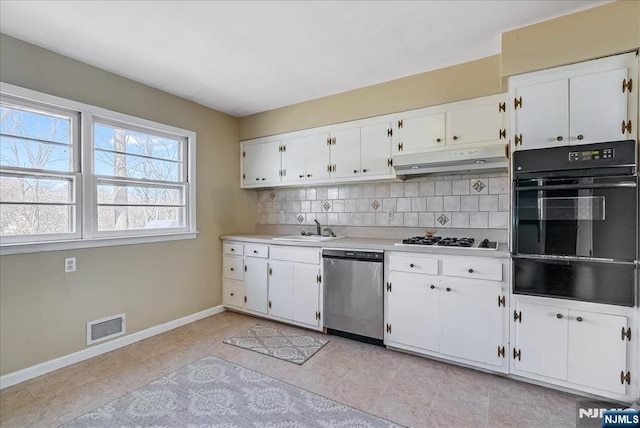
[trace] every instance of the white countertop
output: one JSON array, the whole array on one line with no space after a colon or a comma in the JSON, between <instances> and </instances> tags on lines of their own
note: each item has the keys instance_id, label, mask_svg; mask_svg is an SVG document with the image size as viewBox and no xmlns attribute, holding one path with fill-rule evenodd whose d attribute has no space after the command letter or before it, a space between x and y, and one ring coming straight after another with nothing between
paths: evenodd
<instances>
[{"instance_id":1,"label":"white countertop","mask_svg":"<svg viewBox=\"0 0 640 428\"><path fill-rule=\"evenodd\" d=\"M403 239L361 238L349 237L321 242L287 241L271 239L284 235L262 234L240 234L238 235L224 235L220 236L220 240L231 240L241 242L249 242L273 245L304 247L375 250L438 254L500 258L509 258L509 253L508 248L506 243L499 243L497 250L473 248L450 247L438 246L410 246L394 245L400 243Z\"/></svg>"}]
</instances>

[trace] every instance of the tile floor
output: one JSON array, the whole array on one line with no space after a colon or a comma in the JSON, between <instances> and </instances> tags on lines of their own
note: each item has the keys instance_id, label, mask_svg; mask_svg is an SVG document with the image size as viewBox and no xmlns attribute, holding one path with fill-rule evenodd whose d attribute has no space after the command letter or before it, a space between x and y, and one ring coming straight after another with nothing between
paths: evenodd
<instances>
[{"instance_id":1,"label":"tile floor","mask_svg":"<svg viewBox=\"0 0 640 428\"><path fill-rule=\"evenodd\" d=\"M144 385L182 366L208 355L213 355L284 381L362 410L410 427L520 427L575 427L575 404L577 396L519 382L488 374L345 339L287 326L291 330L327 338L331 341L302 366L222 343L225 339L259 322L265 325L279 324L231 312L225 312L39 377L0 391L0 427L52 427L57 426Z\"/></svg>"}]
</instances>

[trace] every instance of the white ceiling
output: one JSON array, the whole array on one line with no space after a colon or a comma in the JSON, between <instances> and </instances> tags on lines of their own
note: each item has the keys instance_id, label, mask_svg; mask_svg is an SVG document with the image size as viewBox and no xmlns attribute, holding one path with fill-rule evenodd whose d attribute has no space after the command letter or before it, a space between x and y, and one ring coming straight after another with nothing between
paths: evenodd
<instances>
[{"instance_id":1,"label":"white ceiling","mask_svg":"<svg viewBox=\"0 0 640 428\"><path fill-rule=\"evenodd\" d=\"M24 1L2 0L0 4L0 32L236 116L242 116L444 67L499 53L502 32L602 4L608 1L211 1Z\"/></svg>"}]
</instances>

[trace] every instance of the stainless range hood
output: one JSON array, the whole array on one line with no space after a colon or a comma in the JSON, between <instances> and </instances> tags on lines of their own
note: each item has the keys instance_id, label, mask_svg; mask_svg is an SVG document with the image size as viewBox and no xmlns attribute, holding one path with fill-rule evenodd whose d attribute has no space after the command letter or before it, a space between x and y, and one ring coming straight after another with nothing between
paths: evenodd
<instances>
[{"instance_id":1,"label":"stainless range hood","mask_svg":"<svg viewBox=\"0 0 640 428\"><path fill-rule=\"evenodd\" d=\"M393 165L398 178L407 179L433 173L456 173L472 171L507 171L508 162L505 145L490 145L490 146L462 149L458 149L412 154L404 154L393 156Z\"/></svg>"}]
</instances>

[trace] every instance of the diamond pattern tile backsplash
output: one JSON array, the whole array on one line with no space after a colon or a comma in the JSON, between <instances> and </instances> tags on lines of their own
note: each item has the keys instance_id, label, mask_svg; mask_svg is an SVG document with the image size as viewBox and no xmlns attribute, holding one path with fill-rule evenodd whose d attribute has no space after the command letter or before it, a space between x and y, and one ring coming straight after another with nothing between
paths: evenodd
<instances>
[{"instance_id":1,"label":"diamond pattern tile backsplash","mask_svg":"<svg viewBox=\"0 0 640 428\"><path fill-rule=\"evenodd\" d=\"M433 176L402 182L379 182L296 188L278 188L258 191L258 224L314 224L315 218L323 225L361 226L384 226L495 229L507 229L509 216L509 183L507 173L498 174Z\"/></svg>"}]
</instances>

